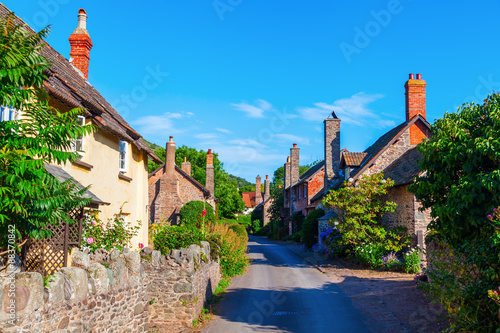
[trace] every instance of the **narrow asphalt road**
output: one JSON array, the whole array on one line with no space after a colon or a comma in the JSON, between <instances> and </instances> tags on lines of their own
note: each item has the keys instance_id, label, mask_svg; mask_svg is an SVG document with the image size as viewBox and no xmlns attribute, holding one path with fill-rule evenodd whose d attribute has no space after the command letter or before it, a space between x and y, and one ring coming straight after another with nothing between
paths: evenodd
<instances>
[{"instance_id":1,"label":"narrow asphalt road","mask_svg":"<svg viewBox=\"0 0 500 333\"><path fill-rule=\"evenodd\" d=\"M359 333L370 332L363 322L363 316L353 308L350 301L334 283L316 269L312 268L286 248L264 238L251 236L248 243L252 260L248 271L245 275L234 278L219 308L219 317L209 324L202 332L211 333L257 332L305 332L309 333L324 332L354 332Z\"/></svg>"}]
</instances>

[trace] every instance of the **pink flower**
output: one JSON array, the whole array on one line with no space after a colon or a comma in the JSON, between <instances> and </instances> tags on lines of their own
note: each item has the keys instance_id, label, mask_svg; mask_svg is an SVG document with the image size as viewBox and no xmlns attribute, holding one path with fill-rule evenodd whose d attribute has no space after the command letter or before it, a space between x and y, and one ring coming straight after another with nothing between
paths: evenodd
<instances>
[{"instance_id":1,"label":"pink flower","mask_svg":"<svg viewBox=\"0 0 500 333\"><path fill-rule=\"evenodd\" d=\"M88 244L92 244L94 241L92 237L88 237L90 238L87 238L87 242Z\"/></svg>"},{"instance_id":2,"label":"pink flower","mask_svg":"<svg viewBox=\"0 0 500 333\"><path fill-rule=\"evenodd\" d=\"M138 245L140 249L144 248L144 244L143 243L139 243Z\"/></svg>"},{"instance_id":3,"label":"pink flower","mask_svg":"<svg viewBox=\"0 0 500 333\"><path fill-rule=\"evenodd\" d=\"M488 219L492 219L492 215L488 214L487 217Z\"/></svg>"},{"instance_id":4,"label":"pink flower","mask_svg":"<svg viewBox=\"0 0 500 333\"><path fill-rule=\"evenodd\" d=\"M92 225L95 226L96 224L96 222L94 221L92 221Z\"/></svg>"},{"instance_id":5,"label":"pink flower","mask_svg":"<svg viewBox=\"0 0 500 333\"><path fill-rule=\"evenodd\" d=\"M205 217L206 216L206 212L207 212L205 208L202 212L202 217Z\"/></svg>"},{"instance_id":6,"label":"pink flower","mask_svg":"<svg viewBox=\"0 0 500 333\"><path fill-rule=\"evenodd\" d=\"M493 210L494 212L497 211L497 208L494 208Z\"/></svg>"}]
</instances>

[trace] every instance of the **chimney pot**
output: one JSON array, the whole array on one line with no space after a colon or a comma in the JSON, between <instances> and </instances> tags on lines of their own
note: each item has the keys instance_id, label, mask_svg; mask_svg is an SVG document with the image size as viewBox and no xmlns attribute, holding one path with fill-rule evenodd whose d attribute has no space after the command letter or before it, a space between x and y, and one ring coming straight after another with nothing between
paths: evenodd
<instances>
[{"instance_id":1,"label":"chimney pot","mask_svg":"<svg viewBox=\"0 0 500 333\"><path fill-rule=\"evenodd\" d=\"M414 73L410 73L412 74L409 74L409 79L412 80L414 79Z\"/></svg>"},{"instance_id":2,"label":"chimney pot","mask_svg":"<svg viewBox=\"0 0 500 333\"><path fill-rule=\"evenodd\" d=\"M422 79L422 75L421 74L417 74L416 77L417 80L421 80Z\"/></svg>"},{"instance_id":3,"label":"chimney pot","mask_svg":"<svg viewBox=\"0 0 500 333\"><path fill-rule=\"evenodd\" d=\"M211 154L211 149L208 149L208 154Z\"/></svg>"},{"instance_id":4,"label":"chimney pot","mask_svg":"<svg viewBox=\"0 0 500 333\"><path fill-rule=\"evenodd\" d=\"M170 136L169 138L169 142L173 142L173 136Z\"/></svg>"},{"instance_id":5,"label":"chimney pot","mask_svg":"<svg viewBox=\"0 0 500 333\"><path fill-rule=\"evenodd\" d=\"M82 75L88 80L89 63L90 57L90 51L93 45L90 37L86 28L87 16L85 9L79 9L78 19L78 23L77 27L70 36L69 41L71 46L70 57L70 61L75 68L79 70Z\"/></svg>"},{"instance_id":6,"label":"chimney pot","mask_svg":"<svg viewBox=\"0 0 500 333\"><path fill-rule=\"evenodd\" d=\"M295 144L294 142L293 147L296 148L297 146L296 142Z\"/></svg>"}]
</instances>

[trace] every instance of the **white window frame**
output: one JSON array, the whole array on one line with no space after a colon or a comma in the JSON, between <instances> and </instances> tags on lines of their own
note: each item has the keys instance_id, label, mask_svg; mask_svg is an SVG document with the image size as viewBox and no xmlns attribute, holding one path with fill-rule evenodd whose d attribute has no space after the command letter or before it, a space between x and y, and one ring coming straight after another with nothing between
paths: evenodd
<instances>
[{"instance_id":1,"label":"white window frame","mask_svg":"<svg viewBox=\"0 0 500 333\"><path fill-rule=\"evenodd\" d=\"M82 135L73 141L73 152L74 152L78 153L82 158L84 155L84 138ZM77 115L76 120L80 126L85 126L86 120L85 116Z\"/></svg>"},{"instance_id":2,"label":"white window frame","mask_svg":"<svg viewBox=\"0 0 500 333\"><path fill-rule=\"evenodd\" d=\"M0 109L0 121L4 121L19 120L20 112L17 110L9 107L1 106Z\"/></svg>"},{"instance_id":3,"label":"white window frame","mask_svg":"<svg viewBox=\"0 0 500 333\"><path fill-rule=\"evenodd\" d=\"M119 172L126 173L128 169L128 142L123 140L120 140L119 145Z\"/></svg>"}]
</instances>

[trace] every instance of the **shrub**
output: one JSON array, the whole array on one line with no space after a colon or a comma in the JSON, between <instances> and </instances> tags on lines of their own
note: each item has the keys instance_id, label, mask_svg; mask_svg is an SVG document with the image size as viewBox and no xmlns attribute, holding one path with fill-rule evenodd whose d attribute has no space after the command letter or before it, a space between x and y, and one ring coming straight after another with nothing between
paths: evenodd
<instances>
[{"instance_id":1,"label":"shrub","mask_svg":"<svg viewBox=\"0 0 500 333\"><path fill-rule=\"evenodd\" d=\"M303 236L303 232L301 231L295 233L290 236L290 240L291 240L295 242L301 242L301 240Z\"/></svg>"},{"instance_id":2,"label":"shrub","mask_svg":"<svg viewBox=\"0 0 500 333\"><path fill-rule=\"evenodd\" d=\"M274 239L278 240L281 240L289 234L289 230L288 227L280 227L277 232L276 238Z\"/></svg>"},{"instance_id":3,"label":"shrub","mask_svg":"<svg viewBox=\"0 0 500 333\"><path fill-rule=\"evenodd\" d=\"M114 248L121 249L130 245L131 238L137 235L140 228L140 223L134 227L129 223L125 222L124 216L120 213L116 214L113 219L109 219L107 223L104 224L97 216L99 211L93 210L85 213L83 225L82 247L88 247L91 253L100 248L103 248L109 251Z\"/></svg>"},{"instance_id":4,"label":"shrub","mask_svg":"<svg viewBox=\"0 0 500 333\"><path fill-rule=\"evenodd\" d=\"M239 236L247 238L248 236L245 226L242 225L237 223L228 223L229 228L236 232Z\"/></svg>"},{"instance_id":5,"label":"shrub","mask_svg":"<svg viewBox=\"0 0 500 333\"><path fill-rule=\"evenodd\" d=\"M345 245L343 245L341 241L342 239L342 235L340 231L334 226L330 226L322 232L320 236L322 245L323 246L314 248L317 252L317 250L321 249L320 253L321 252L325 254L337 256L344 255L346 251L345 250Z\"/></svg>"},{"instance_id":6,"label":"shrub","mask_svg":"<svg viewBox=\"0 0 500 333\"><path fill-rule=\"evenodd\" d=\"M154 238L154 245L155 249L160 251L164 255L168 254L171 249L188 248L192 244L196 244L201 245L201 243L205 238L201 230L190 226L164 226L159 229Z\"/></svg>"},{"instance_id":7,"label":"shrub","mask_svg":"<svg viewBox=\"0 0 500 333\"><path fill-rule=\"evenodd\" d=\"M251 219L252 225L256 220L260 221L260 225L264 224L263 223L263 216L262 209L254 209L251 214Z\"/></svg>"},{"instance_id":8,"label":"shrub","mask_svg":"<svg viewBox=\"0 0 500 333\"><path fill-rule=\"evenodd\" d=\"M210 244L219 248L219 253L214 253L220 257L222 275L230 277L243 274L249 263L249 259L246 254L247 250L247 237L241 236L239 235L226 224L216 224L212 223L206 226L209 233L207 239Z\"/></svg>"},{"instance_id":9,"label":"shrub","mask_svg":"<svg viewBox=\"0 0 500 333\"><path fill-rule=\"evenodd\" d=\"M381 267L383 264L382 257L384 256L385 248L379 244L364 244L366 245L359 246L354 249L355 255L358 260L363 264L371 266L375 268Z\"/></svg>"},{"instance_id":10,"label":"shrub","mask_svg":"<svg viewBox=\"0 0 500 333\"><path fill-rule=\"evenodd\" d=\"M180 213L180 220L182 225L190 226L198 228L201 228L209 222L215 222L215 218L214 213L212 208L209 204L199 201L192 201L187 203L181 208ZM203 211L205 210L206 214L207 215L203 216Z\"/></svg>"},{"instance_id":11,"label":"shrub","mask_svg":"<svg viewBox=\"0 0 500 333\"><path fill-rule=\"evenodd\" d=\"M324 209L316 209L307 215L305 219L303 224L302 229L303 234L302 241L307 248L310 249L317 243L318 237L318 219L324 215Z\"/></svg>"},{"instance_id":12,"label":"shrub","mask_svg":"<svg viewBox=\"0 0 500 333\"><path fill-rule=\"evenodd\" d=\"M401 267L401 262L398 258L394 252L391 252L385 256L382 256L382 262L381 264L383 268L387 270L394 271L399 270Z\"/></svg>"},{"instance_id":13,"label":"shrub","mask_svg":"<svg viewBox=\"0 0 500 333\"><path fill-rule=\"evenodd\" d=\"M257 219L251 222L251 226L250 228L252 233L258 233L261 229L261 221Z\"/></svg>"},{"instance_id":14,"label":"shrub","mask_svg":"<svg viewBox=\"0 0 500 333\"><path fill-rule=\"evenodd\" d=\"M420 273L422 269L421 262L418 249L410 249L404 256L404 266L403 266L406 273L412 274L416 274Z\"/></svg>"},{"instance_id":15,"label":"shrub","mask_svg":"<svg viewBox=\"0 0 500 333\"><path fill-rule=\"evenodd\" d=\"M305 218L301 211L296 211L298 212L293 213L292 218L292 232L298 232L302 230L302 226Z\"/></svg>"}]
</instances>

